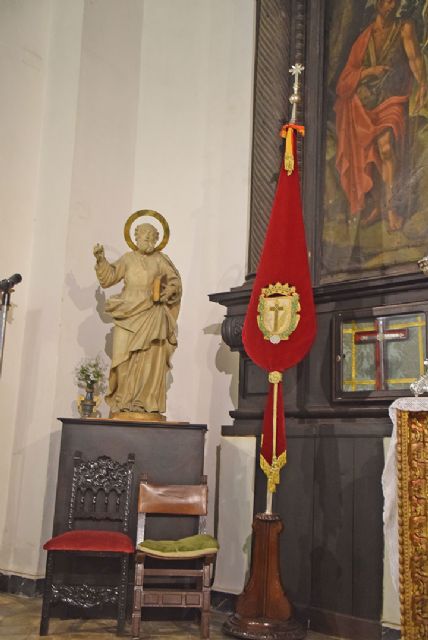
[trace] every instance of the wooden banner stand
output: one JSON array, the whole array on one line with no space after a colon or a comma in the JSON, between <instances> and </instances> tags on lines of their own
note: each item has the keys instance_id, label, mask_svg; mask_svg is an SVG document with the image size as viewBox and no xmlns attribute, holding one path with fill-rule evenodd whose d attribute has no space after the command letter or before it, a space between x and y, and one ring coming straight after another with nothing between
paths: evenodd
<instances>
[{"instance_id":1,"label":"wooden banner stand","mask_svg":"<svg viewBox=\"0 0 428 640\"><path fill-rule=\"evenodd\" d=\"M306 636L306 630L291 617L292 607L284 592L279 571L279 535L284 527L278 514L258 513L253 523L253 544L250 575L248 582L243 592L238 599L235 613L223 624L223 630L227 635L250 640L303 640Z\"/></svg>"}]
</instances>

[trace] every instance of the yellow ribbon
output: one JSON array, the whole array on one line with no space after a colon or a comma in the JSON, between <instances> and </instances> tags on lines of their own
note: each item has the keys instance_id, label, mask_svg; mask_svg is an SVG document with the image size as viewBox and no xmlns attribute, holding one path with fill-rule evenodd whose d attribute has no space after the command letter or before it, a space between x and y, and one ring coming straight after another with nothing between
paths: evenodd
<instances>
[{"instance_id":1,"label":"yellow ribbon","mask_svg":"<svg viewBox=\"0 0 428 640\"><path fill-rule=\"evenodd\" d=\"M294 130L298 133L303 136L305 135L305 126L290 123L283 126L280 133L281 137L285 138L286 142L285 146L284 163L284 168L290 176L294 169Z\"/></svg>"},{"instance_id":2,"label":"yellow ribbon","mask_svg":"<svg viewBox=\"0 0 428 640\"><path fill-rule=\"evenodd\" d=\"M276 490L276 485L279 484L279 471L286 461L286 453L284 452L277 457L276 445L277 443L277 414L278 392L278 385L282 380L283 377L281 372L277 371L271 371L268 376L269 382L274 385L273 392L273 404L272 457L271 465L260 455L260 462L262 470L264 471L268 478L268 491L273 494Z\"/></svg>"}]
</instances>

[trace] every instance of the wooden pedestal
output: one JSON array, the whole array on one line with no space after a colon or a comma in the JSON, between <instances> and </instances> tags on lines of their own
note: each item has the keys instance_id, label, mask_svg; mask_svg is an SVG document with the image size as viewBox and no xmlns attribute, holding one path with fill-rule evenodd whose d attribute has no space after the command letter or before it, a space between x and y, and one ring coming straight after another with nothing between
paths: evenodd
<instances>
[{"instance_id":1,"label":"wooden pedestal","mask_svg":"<svg viewBox=\"0 0 428 640\"><path fill-rule=\"evenodd\" d=\"M291 617L292 610L290 602L284 592L279 573L279 535L283 528L280 517L275 514L260 513L256 515L253 525L254 536L250 577L243 593L239 596L236 607L236 612L223 624L223 631L229 635L250 640L302 640L306 635L304 628Z\"/></svg>"}]
</instances>

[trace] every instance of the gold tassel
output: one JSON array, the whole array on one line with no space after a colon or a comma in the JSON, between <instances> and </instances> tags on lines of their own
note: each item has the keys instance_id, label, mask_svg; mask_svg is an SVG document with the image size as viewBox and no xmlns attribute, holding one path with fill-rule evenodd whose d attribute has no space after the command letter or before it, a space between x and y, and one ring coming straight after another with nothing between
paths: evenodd
<instances>
[{"instance_id":1,"label":"gold tassel","mask_svg":"<svg viewBox=\"0 0 428 640\"><path fill-rule=\"evenodd\" d=\"M304 126L290 123L283 126L280 134L283 139L284 137L286 141L285 145L284 160L284 168L290 176L294 169L294 131L295 131L304 137L305 131Z\"/></svg>"},{"instance_id":2,"label":"gold tassel","mask_svg":"<svg viewBox=\"0 0 428 640\"><path fill-rule=\"evenodd\" d=\"M278 371L270 371L268 377L269 383L274 384L273 393L273 413L272 436L272 461L270 465L261 454L260 459L260 464L262 469L267 476L268 482L268 491L273 494L276 490L276 485L279 484L280 479L279 472L281 467L285 464L286 458L286 454L284 451L278 458L276 454L277 426L277 413L278 391L278 385L282 380L282 373Z\"/></svg>"},{"instance_id":3,"label":"gold tassel","mask_svg":"<svg viewBox=\"0 0 428 640\"><path fill-rule=\"evenodd\" d=\"M290 126L287 130L286 137L285 151L284 160L284 168L290 176L294 169L294 131Z\"/></svg>"},{"instance_id":4,"label":"gold tassel","mask_svg":"<svg viewBox=\"0 0 428 640\"><path fill-rule=\"evenodd\" d=\"M270 465L263 456L264 455L260 454L260 467L267 477L268 485L268 491L273 494L276 490L276 486L280 483L280 477L279 473L281 468L286 464L287 459L286 450L279 455L279 457L272 458L272 464Z\"/></svg>"}]
</instances>

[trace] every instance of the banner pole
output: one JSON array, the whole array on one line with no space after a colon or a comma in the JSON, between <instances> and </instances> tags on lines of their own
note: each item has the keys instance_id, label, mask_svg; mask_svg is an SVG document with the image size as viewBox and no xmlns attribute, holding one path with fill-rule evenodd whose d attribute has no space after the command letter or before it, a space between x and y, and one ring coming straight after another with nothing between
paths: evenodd
<instances>
[{"instance_id":1,"label":"banner pole","mask_svg":"<svg viewBox=\"0 0 428 640\"><path fill-rule=\"evenodd\" d=\"M272 417L273 415L272 424L272 459L271 466L272 470L277 468L276 467L277 458L276 454L277 434L277 411L278 389L278 381L272 382L270 374L269 377L269 382L273 384L273 400ZM268 478L267 490L266 505L266 509L265 513L272 514L273 493L269 489L269 480Z\"/></svg>"},{"instance_id":2,"label":"banner pole","mask_svg":"<svg viewBox=\"0 0 428 640\"><path fill-rule=\"evenodd\" d=\"M273 495L269 490L267 487L266 507L265 513L268 514L272 514L272 507L273 499Z\"/></svg>"},{"instance_id":3,"label":"banner pole","mask_svg":"<svg viewBox=\"0 0 428 640\"><path fill-rule=\"evenodd\" d=\"M254 520L250 575L243 592L237 599L235 611L222 626L227 635L255 640L303 640L306 636L306 629L292 618L292 608L281 583L279 537L283 527L280 515L272 512L273 494L280 479L280 471L286 460L285 410L283 399L278 393L278 386L282 379L282 372L290 366L285 341L293 333L299 323L301 307L305 316L304 341L297 340L293 364L302 359L309 349L315 335L315 314L305 242L297 166L297 153L295 141L295 131L304 136L304 127L296 124L297 115L299 79L304 67L298 62L290 70L294 78L294 90L290 100L292 107L291 121L281 129L281 136L286 138L284 164L281 168L271 215L242 331L243 344L247 355L261 368L269 371L269 382L275 385L270 387L263 420L263 428L260 449L260 465L267 478L266 512L256 514ZM288 298L292 315L280 331L278 314L282 310L277 302L269 309L266 301L274 295ZM292 243L286 229L293 228L296 244ZM302 299L299 294L300 284L302 291ZM294 178L288 179L294 170Z\"/></svg>"}]
</instances>

